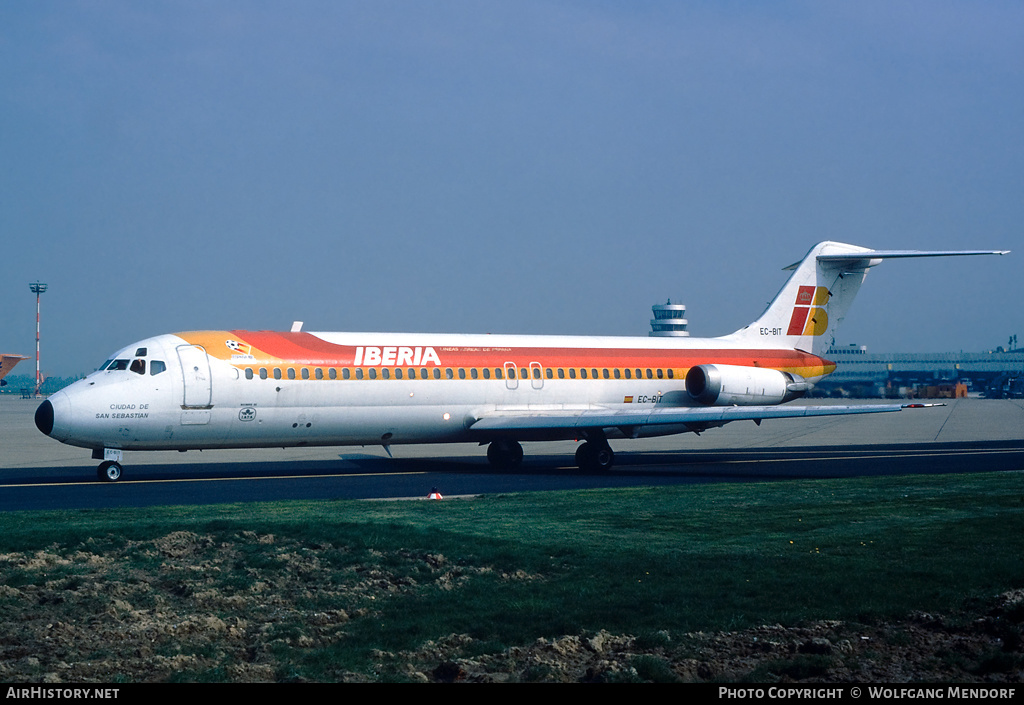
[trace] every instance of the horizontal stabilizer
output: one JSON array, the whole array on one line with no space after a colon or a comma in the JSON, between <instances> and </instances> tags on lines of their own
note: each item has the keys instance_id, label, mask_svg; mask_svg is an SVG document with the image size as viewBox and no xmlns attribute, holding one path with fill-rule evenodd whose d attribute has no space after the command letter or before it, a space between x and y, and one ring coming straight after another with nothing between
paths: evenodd
<instances>
[{"instance_id":1,"label":"horizontal stabilizer","mask_svg":"<svg viewBox=\"0 0 1024 705\"><path fill-rule=\"evenodd\" d=\"M905 258L939 257L962 256L991 255L1004 255L1009 254L1010 250L950 250L930 251L908 250L865 250L838 254L820 254L816 256L816 261L837 263L848 262L868 262L867 266L873 266L871 260ZM797 262L784 268L784 271L795 270L802 262Z\"/></svg>"},{"instance_id":2,"label":"horizontal stabilizer","mask_svg":"<svg viewBox=\"0 0 1024 705\"><path fill-rule=\"evenodd\" d=\"M992 255L1004 255L1009 254L1009 250L966 250L954 251L950 250L942 251L892 250L874 250L854 253L834 254L828 254L818 255L818 261L828 261L833 262L899 258L937 257L956 256Z\"/></svg>"}]
</instances>

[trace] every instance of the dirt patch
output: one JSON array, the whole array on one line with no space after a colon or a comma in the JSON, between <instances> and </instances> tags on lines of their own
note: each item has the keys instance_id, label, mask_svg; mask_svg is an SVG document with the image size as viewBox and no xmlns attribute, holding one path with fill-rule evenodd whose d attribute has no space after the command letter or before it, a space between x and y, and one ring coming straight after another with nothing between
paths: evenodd
<instances>
[{"instance_id":1,"label":"dirt patch","mask_svg":"<svg viewBox=\"0 0 1024 705\"><path fill-rule=\"evenodd\" d=\"M0 681L60 683L216 680L245 682L307 679L295 665L295 655L339 647L358 621L373 616L386 600L428 589L454 591L482 574L510 581L541 579L524 572L497 574L489 568L457 565L440 554L403 552L354 557L344 546L314 545L244 531L227 540L180 530L152 541L112 543L106 539L71 551L55 547L32 552L0 554ZM1005 594L970 613L952 615L916 614L895 622L869 625L824 621L795 628L773 625L733 632L675 634L667 631L642 637L604 632L570 635L497 651L463 634L452 634L407 652L372 652L372 666L358 671L330 666L324 679L355 681L396 680L435 682L740 681L829 682L1024 681L1024 591Z\"/></svg>"},{"instance_id":2,"label":"dirt patch","mask_svg":"<svg viewBox=\"0 0 1024 705\"><path fill-rule=\"evenodd\" d=\"M825 621L799 627L763 626L735 632L689 633L673 636L664 632L654 638L643 639L604 632L587 636L567 636L476 658L466 656L474 641L458 634L414 652L386 656L389 661L406 664L408 678L424 681L502 682L507 681L588 682L883 682L1021 682L1024 678L1024 656L1021 651L1020 594L1002 595L999 607L983 615L960 615L955 623L938 615L918 614L904 620L871 626Z\"/></svg>"}]
</instances>

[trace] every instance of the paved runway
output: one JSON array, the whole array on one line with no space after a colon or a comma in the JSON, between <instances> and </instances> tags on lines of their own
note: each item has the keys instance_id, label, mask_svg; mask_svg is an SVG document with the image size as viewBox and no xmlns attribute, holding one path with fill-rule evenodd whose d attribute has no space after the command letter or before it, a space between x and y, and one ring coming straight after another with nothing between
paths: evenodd
<instances>
[{"instance_id":1,"label":"paved runway","mask_svg":"<svg viewBox=\"0 0 1024 705\"><path fill-rule=\"evenodd\" d=\"M613 442L617 465L610 474L585 474L574 468L574 443L526 443L524 466L515 472L493 472L486 463L484 448L476 445L392 446L393 459L381 448L322 448L172 452L126 452L124 478L116 484L97 483L90 451L63 445L39 433L32 420L38 402L0 395L0 510L172 505L298 499L424 497L435 487L446 495L674 484L719 481L758 481L797 478L1024 470L1024 402L1017 400L952 399L946 407L906 410L896 414L768 420L759 427L751 422L738 422L697 436L690 434L653 439Z\"/></svg>"}]
</instances>

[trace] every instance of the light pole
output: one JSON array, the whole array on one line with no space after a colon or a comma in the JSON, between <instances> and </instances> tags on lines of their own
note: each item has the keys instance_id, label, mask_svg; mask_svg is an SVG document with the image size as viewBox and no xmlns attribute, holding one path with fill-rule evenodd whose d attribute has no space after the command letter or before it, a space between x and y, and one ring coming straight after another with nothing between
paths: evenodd
<instances>
[{"instance_id":1,"label":"light pole","mask_svg":"<svg viewBox=\"0 0 1024 705\"><path fill-rule=\"evenodd\" d=\"M40 397L40 389L43 382L40 370L40 295L47 290L47 284L36 281L30 284L31 291L36 294L36 383L34 393L36 397Z\"/></svg>"}]
</instances>

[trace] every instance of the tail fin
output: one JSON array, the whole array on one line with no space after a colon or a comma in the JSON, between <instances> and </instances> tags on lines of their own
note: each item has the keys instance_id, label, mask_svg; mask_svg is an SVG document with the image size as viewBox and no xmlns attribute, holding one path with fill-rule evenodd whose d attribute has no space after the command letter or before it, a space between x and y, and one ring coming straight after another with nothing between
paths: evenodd
<instances>
[{"instance_id":1,"label":"tail fin","mask_svg":"<svg viewBox=\"0 0 1024 705\"><path fill-rule=\"evenodd\" d=\"M745 340L756 340L768 344L800 349L822 357L834 343L836 330L843 320L870 268L889 258L998 254L1007 254L1007 251L947 251L875 250L837 242L822 242L813 247L802 261L785 268L796 270L758 320L730 336Z\"/></svg>"},{"instance_id":2,"label":"tail fin","mask_svg":"<svg viewBox=\"0 0 1024 705\"><path fill-rule=\"evenodd\" d=\"M30 358L15 354L0 354L0 380L1 380L21 361Z\"/></svg>"}]
</instances>

